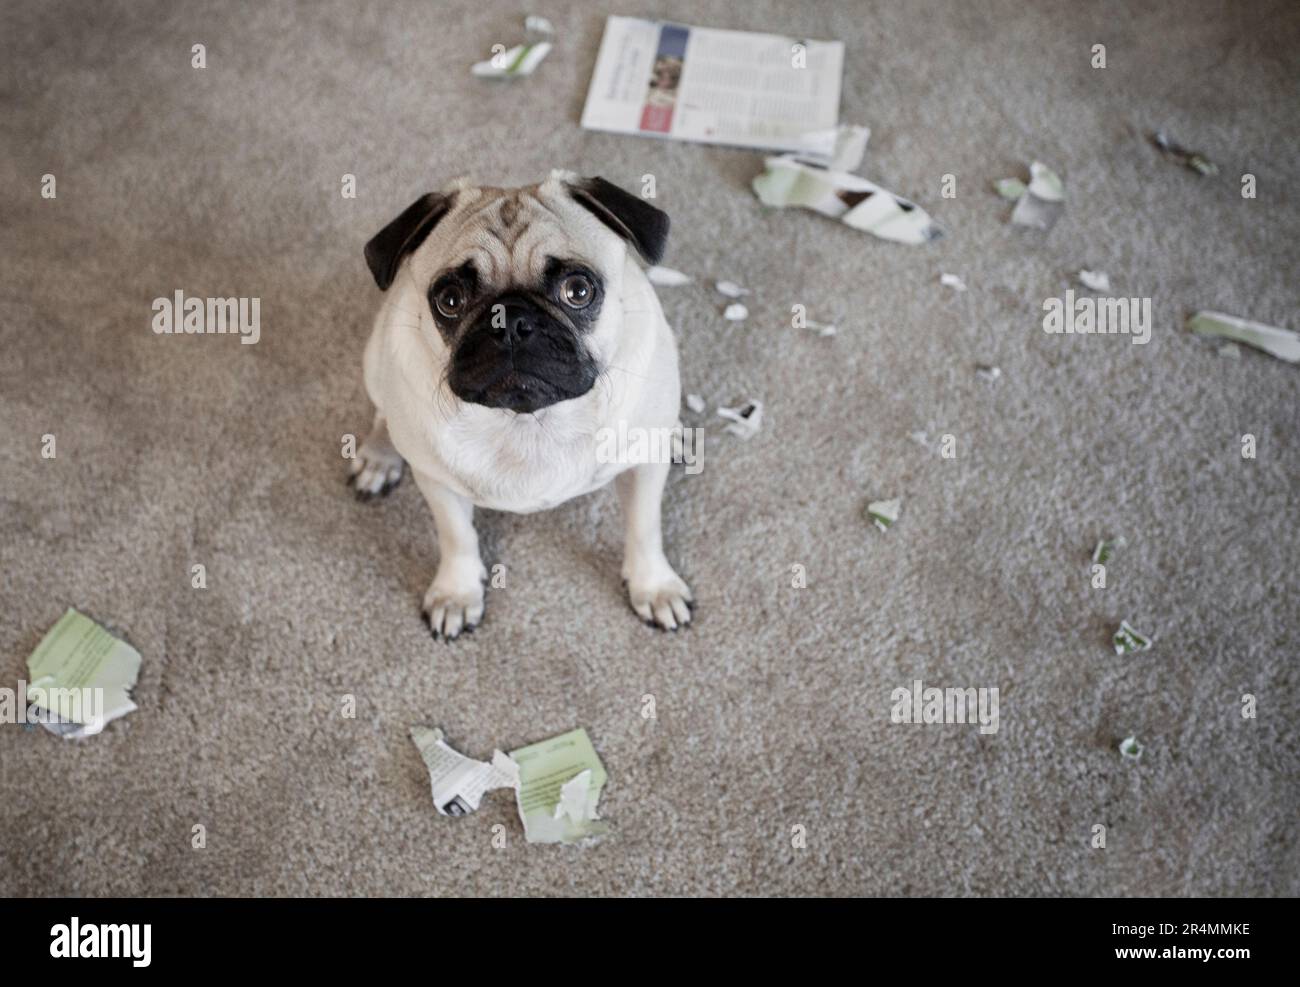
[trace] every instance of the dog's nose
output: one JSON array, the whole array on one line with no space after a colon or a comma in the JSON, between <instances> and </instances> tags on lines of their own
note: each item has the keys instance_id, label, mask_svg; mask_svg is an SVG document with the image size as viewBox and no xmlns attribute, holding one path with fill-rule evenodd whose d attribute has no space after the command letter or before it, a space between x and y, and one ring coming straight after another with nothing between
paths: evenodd
<instances>
[{"instance_id":1,"label":"dog's nose","mask_svg":"<svg viewBox=\"0 0 1300 987\"><path fill-rule=\"evenodd\" d=\"M506 304L502 317L491 320L492 332L495 339L503 345L511 345L524 341L536 330L539 316L537 312L529 307L516 304Z\"/></svg>"}]
</instances>

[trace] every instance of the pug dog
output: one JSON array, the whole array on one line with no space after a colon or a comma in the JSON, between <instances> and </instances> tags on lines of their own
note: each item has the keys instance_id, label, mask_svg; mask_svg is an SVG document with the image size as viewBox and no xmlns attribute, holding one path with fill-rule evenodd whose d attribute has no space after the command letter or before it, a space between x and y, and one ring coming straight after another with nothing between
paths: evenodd
<instances>
[{"instance_id":1,"label":"pug dog","mask_svg":"<svg viewBox=\"0 0 1300 987\"><path fill-rule=\"evenodd\" d=\"M516 188L479 187L464 180L419 198L368 242L364 257L384 297L364 354L364 382L375 409L374 423L351 465L350 483L362 500L389 492L409 468L433 516L441 557L421 610L435 638L452 640L476 627L484 615L486 573L473 521L474 507L522 513L545 510L614 482L624 515L625 540L622 573L631 607L645 623L670 631L690 624L693 594L666 559L661 538L661 503L669 462L607 463L596 452L602 429L672 430L679 420L680 384L675 340L653 289L634 254L653 264L663 255L670 224L667 214L605 180L556 171L538 185Z\"/></svg>"}]
</instances>

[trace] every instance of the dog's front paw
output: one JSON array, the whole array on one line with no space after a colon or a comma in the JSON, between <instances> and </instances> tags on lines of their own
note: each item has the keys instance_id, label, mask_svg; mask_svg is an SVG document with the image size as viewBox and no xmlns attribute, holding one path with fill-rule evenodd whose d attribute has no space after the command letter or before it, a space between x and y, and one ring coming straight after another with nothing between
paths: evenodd
<instances>
[{"instance_id":1,"label":"dog's front paw","mask_svg":"<svg viewBox=\"0 0 1300 987\"><path fill-rule=\"evenodd\" d=\"M373 442L367 439L357 451L356 457L350 463L349 483L353 489L358 500L366 501L374 497L386 495L400 482L404 469L404 460L388 442Z\"/></svg>"},{"instance_id":2,"label":"dog's front paw","mask_svg":"<svg viewBox=\"0 0 1300 987\"><path fill-rule=\"evenodd\" d=\"M693 596L688 586L664 559L657 562L631 565L625 572L630 604L639 617L649 625L672 631L688 625L692 618Z\"/></svg>"},{"instance_id":3,"label":"dog's front paw","mask_svg":"<svg viewBox=\"0 0 1300 987\"><path fill-rule=\"evenodd\" d=\"M451 641L461 634L470 632L481 621L484 610L484 582L487 573L478 559L458 561L449 559L442 562L423 600L422 613L434 637Z\"/></svg>"}]
</instances>

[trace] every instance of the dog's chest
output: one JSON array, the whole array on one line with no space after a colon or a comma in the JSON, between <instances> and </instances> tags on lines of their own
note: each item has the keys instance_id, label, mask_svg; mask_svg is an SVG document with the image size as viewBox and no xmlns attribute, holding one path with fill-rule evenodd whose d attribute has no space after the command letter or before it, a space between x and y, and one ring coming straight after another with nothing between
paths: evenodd
<instances>
[{"instance_id":1,"label":"dog's chest","mask_svg":"<svg viewBox=\"0 0 1300 987\"><path fill-rule=\"evenodd\" d=\"M607 484L624 467L600 461L598 443L591 429L577 429L559 422L523 417L498 428L441 429L435 444L435 455L445 473L443 479L480 507L520 513L549 509Z\"/></svg>"}]
</instances>

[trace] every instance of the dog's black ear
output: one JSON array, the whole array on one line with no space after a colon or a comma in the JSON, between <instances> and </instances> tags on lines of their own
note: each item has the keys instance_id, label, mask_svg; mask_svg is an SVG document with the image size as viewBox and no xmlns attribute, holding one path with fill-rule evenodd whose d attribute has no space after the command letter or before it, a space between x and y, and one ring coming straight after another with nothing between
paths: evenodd
<instances>
[{"instance_id":1,"label":"dog's black ear","mask_svg":"<svg viewBox=\"0 0 1300 987\"><path fill-rule=\"evenodd\" d=\"M632 244L647 262L655 264L662 258L666 245L670 224L668 215L639 197L625 191L600 177L582 179L567 186L576 201L591 212L606 225Z\"/></svg>"},{"instance_id":2,"label":"dog's black ear","mask_svg":"<svg viewBox=\"0 0 1300 987\"><path fill-rule=\"evenodd\" d=\"M366 244L364 252L368 266L379 288L385 291L392 284L401 261L410 252L418 248L434 227L447 213L451 207L453 196L440 193L428 193L414 202L386 226Z\"/></svg>"}]
</instances>

